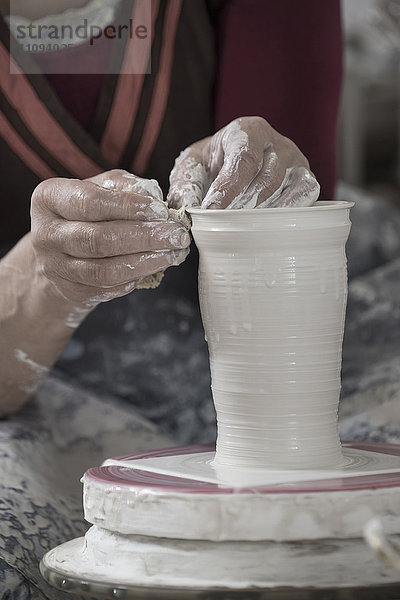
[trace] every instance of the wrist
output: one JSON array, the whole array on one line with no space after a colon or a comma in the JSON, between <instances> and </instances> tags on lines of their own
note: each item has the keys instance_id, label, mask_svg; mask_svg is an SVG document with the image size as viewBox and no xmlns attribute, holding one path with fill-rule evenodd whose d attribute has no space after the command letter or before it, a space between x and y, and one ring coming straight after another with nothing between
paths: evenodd
<instances>
[{"instance_id":1,"label":"wrist","mask_svg":"<svg viewBox=\"0 0 400 600\"><path fill-rule=\"evenodd\" d=\"M54 323L58 326L62 333L67 328L71 334L71 329L76 329L93 309L97 306L93 304L75 302L65 297L55 284L47 278L45 274L39 269L35 269L33 281L33 287L36 291L35 296L34 308L38 308L40 312L46 310Z\"/></svg>"},{"instance_id":2,"label":"wrist","mask_svg":"<svg viewBox=\"0 0 400 600\"><path fill-rule=\"evenodd\" d=\"M76 329L94 307L78 303L66 298L53 282L48 279L38 263L36 255L31 238L31 234L26 234L2 261L3 266L14 271L10 279L16 282L18 288L18 302L22 313L30 322L47 324L51 325L51 331L47 333L56 338L63 338L71 336L71 328Z\"/></svg>"}]
</instances>

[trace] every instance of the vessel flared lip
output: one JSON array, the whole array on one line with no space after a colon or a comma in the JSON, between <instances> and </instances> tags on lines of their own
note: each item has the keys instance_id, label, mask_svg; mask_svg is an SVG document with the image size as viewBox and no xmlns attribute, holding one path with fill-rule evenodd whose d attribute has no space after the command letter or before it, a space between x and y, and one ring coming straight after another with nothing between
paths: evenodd
<instances>
[{"instance_id":1,"label":"vessel flared lip","mask_svg":"<svg viewBox=\"0 0 400 600\"><path fill-rule=\"evenodd\" d=\"M233 209L229 210L223 209L205 209L194 207L185 208L187 212L192 215L202 215L211 214L214 216L218 214L232 217L232 215L254 214L256 212L257 214L299 212L313 212L321 210L330 210L349 209L353 207L355 203L348 201L317 201L316 204L310 206L294 207L253 208L251 209Z\"/></svg>"}]
</instances>

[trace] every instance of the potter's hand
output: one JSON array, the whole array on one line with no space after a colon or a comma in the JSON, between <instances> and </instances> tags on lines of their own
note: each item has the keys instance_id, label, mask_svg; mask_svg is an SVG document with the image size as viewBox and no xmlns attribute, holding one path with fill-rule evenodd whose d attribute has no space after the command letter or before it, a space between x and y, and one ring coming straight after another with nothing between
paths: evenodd
<instances>
[{"instance_id":1,"label":"potter's hand","mask_svg":"<svg viewBox=\"0 0 400 600\"><path fill-rule=\"evenodd\" d=\"M169 220L168 210L162 200L162 192L155 180L145 180L123 171L115 170L84 181L57 178L42 182L36 189L32 198L32 241L36 257L38 272L44 275L65 299L83 307L92 307L99 303L129 293L147 276L183 262L187 255L190 238L185 228Z\"/></svg>"},{"instance_id":2,"label":"potter's hand","mask_svg":"<svg viewBox=\"0 0 400 600\"><path fill-rule=\"evenodd\" d=\"M319 196L319 185L309 170L309 162L293 142L276 131L261 117L244 117L235 120L212 136L194 144L182 152L176 161L170 177L169 205L175 208L196 206L201 208L222 209L287 206L304 206L313 204Z\"/></svg>"}]
</instances>

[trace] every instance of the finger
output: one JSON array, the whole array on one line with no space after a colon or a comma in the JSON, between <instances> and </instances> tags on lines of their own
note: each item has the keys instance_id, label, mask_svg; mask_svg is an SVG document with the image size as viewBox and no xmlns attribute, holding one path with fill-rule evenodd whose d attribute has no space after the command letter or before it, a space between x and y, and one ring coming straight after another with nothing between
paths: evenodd
<instances>
[{"instance_id":1,"label":"finger","mask_svg":"<svg viewBox=\"0 0 400 600\"><path fill-rule=\"evenodd\" d=\"M106 289L136 281L157 272L166 270L169 266L176 266L182 263L190 251L186 250L151 252L143 254L134 254L123 256L99 259L80 259L59 254L46 264L46 275L51 277L55 275L60 278L77 284Z\"/></svg>"},{"instance_id":2,"label":"finger","mask_svg":"<svg viewBox=\"0 0 400 600\"><path fill-rule=\"evenodd\" d=\"M194 145L181 153L176 160L173 168L170 174L170 186L167 198L168 205L175 209L200 206L210 184L210 178L209 171L203 162L202 156L197 145Z\"/></svg>"},{"instance_id":3,"label":"finger","mask_svg":"<svg viewBox=\"0 0 400 600\"><path fill-rule=\"evenodd\" d=\"M163 194L158 182L154 179L148 179L142 178L122 169L116 169L99 174L86 180L97 184L106 189L131 192L129 191L134 191L143 195L151 197L160 201L163 201Z\"/></svg>"},{"instance_id":4,"label":"finger","mask_svg":"<svg viewBox=\"0 0 400 600\"><path fill-rule=\"evenodd\" d=\"M102 173L86 180L96 184L107 189L134 195L135 198L138 194L145 200L145 209L140 211L141 220L166 220L168 217L166 206L163 200L163 193L158 183L155 179L147 179L139 177L127 171L118 169L116 169ZM148 210L146 209L150 209L150 215Z\"/></svg>"},{"instance_id":5,"label":"finger","mask_svg":"<svg viewBox=\"0 0 400 600\"><path fill-rule=\"evenodd\" d=\"M320 186L316 179L310 171L304 167L294 167L287 169L285 177L279 189L269 198L256 208L294 207L310 206L316 202L319 196L320 190Z\"/></svg>"},{"instance_id":6,"label":"finger","mask_svg":"<svg viewBox=\"0 0 400 600\"><path fill-rule=\"evenodd\" d=\"M279 159L278 155L271 145L264 153L262 167L257 175L240 197L232 201L229 208L234 209L251 209L262 203L276 192L279 191L285 176L286 167L283 161Z\"/></svg>"},{"instance_id":7,"label":"finger","mask_svg":"<svg viewBox=\"0 0 400 600\"><path fill-rule=\"evenodd\" d=\"M217 176L212 183L202 203L202 208L219 209L230 208L239 202L244 193L259 172L263 164L263 160L265 141L265 136L256 126L258 120L247 122L247 126L242 128L242 119L234 121L221 132L221 137L215 136L215 142L216 146L211 158L211 168L213 163L220 160L219 154L222 148L223 156L223 164ZM212 145L214 146L214 139Z\"/></svg>"},{"instance_id":8,"label":"finger","mask_svg":"<svg viewBox=\"0 0 400 600\"><path fill-rule=\"evenodd\" d=\"M92 223L69 221L59 219L55 222L47 219L34 227L32 234L35 247L53 250L79 258L100 258L152 251L187 248L191 241L190 235L185 228L174 222L150 222L112 221L97 223Z\"/></svg>"},{"instance_id":9,"label":"finger","mask_svg":"<svg viewBox=\"0 0 400 600\"><path fill-rule=\"evenodd\" d=\"M71 313L68 318L66 324L70 326L75 326L77 319L84 318L86 314L100 303L110 301L114 299L128 294L134 290L137 286L138 282L134 281L109 288L102 288L71 282L66 280L62 280L62 286L58 285L56 286L59 293L66 299L73 302L77 305L77 311Z\"/></svg>"},{"instance_id":10,"label":"finger","mask_svg":"<svg viewBox=\"0 0 400 600\"><path fill-rule=\"evenodd\" d=\"M277 134L271 138L275 140L264 152L263 166L259 173L244 193L239 205L234 208L253 208L262 204L266 206L280 196L283 190L287 185L285 178L287 173L287 169L295 166L308 168L309 164L306 158L291 140ZM267 199L270 203L266 203Z\"/></svg>"},{"instance_id":11,"label":"finger","mask_svg":"<svg viewBox=\"0 0 400 600\"><path fill-rule=\"evenodd\" d=\"M162 211L157 208L156 212L153 205L155 201L134 192L122 192L106 189L92 182L68 179L56 178L42 182L35 190L32 197L32 206L31 213L33 218L49 212L71 221L82 221L93 222L115 220L166 220L168 216L168 211L164 204Z\"/></svg>"}]
</instances>

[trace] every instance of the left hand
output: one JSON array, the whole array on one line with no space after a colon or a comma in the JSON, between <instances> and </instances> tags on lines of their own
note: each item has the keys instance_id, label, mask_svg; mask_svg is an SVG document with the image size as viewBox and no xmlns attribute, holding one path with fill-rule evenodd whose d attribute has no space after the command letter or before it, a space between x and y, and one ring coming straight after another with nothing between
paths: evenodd
<instances>
[{"instance_id":1,"label":"left hand","mask_svg":"<svg viewBox=\"0 0 400 600\"><path fill-rule=\"evenodd\" d=\"M266 120L260 117L243 117L235 120L212 136L195 143L182 152L176 161L170 176L169 205L174 208L187 207L197 207L213 209L230 209L284 206L307 206L313 204L318 198L320 187L315 178L309 170L308 160L291 140L281 135L268 124Z\"/></svg>"}]
</instances>

